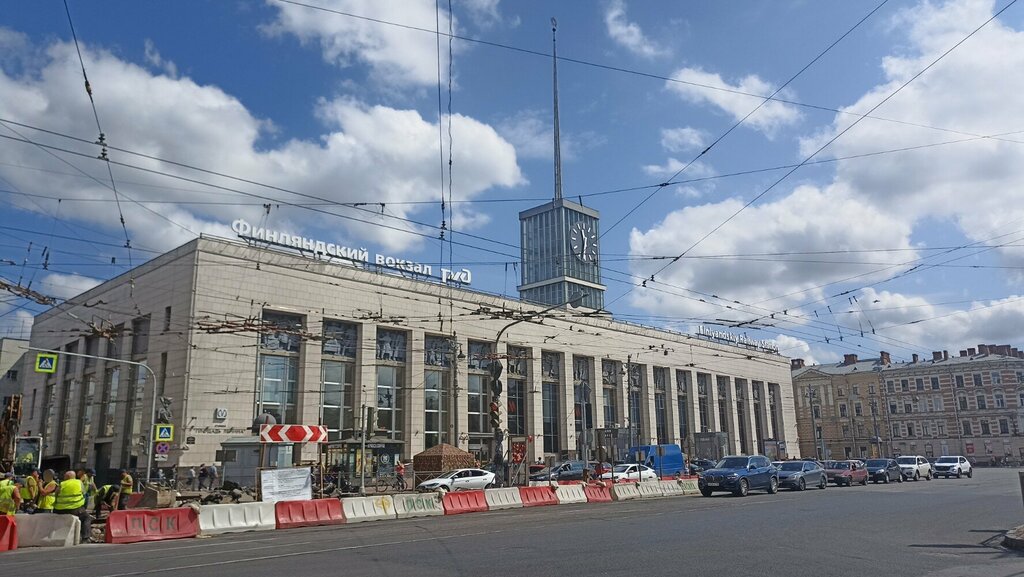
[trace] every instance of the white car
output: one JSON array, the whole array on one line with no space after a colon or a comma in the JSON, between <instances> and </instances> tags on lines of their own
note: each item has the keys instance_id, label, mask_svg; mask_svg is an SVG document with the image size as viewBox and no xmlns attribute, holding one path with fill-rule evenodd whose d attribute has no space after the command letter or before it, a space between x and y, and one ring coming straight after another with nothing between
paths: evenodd
<instances>
[{"instance_id":1,"label":"white car","mask_svg":"<svg viewBox=\"0 0 1024 577\"><path fill-rule=\"evenodd\" d=\"M483 489L492 485L495 477L494 473L479 469L458 469L443 474L435 478L422 482L417 486L417 490L423 492L443 492L476 489Z\"/></svg>"},{"instance_id":2,"label":"white car","mask_svg":"<svg viewBox=\"0 0 1024 577\"><path fill-rule=\"evenodd\" d=\"M923 457L918 455L901 456L896 459L900 467L904 478L908 480L912 480L916 481L922 478L930 481L933 475L933 470L929 461Z\"/></svg>"},{"instance_id":3,"label":"white car","mask_svg":"<svg viewBox=\"0 0 1024 577\"><path fill-rule=\"evenodd\" d=\"M621 464L614 466L611 472L602 474L600 478L606 480L613 480L614 482L629 481L658 481L658 476L654 470L644 465L632 464Z\"/></svg>"},{"instance_id":4,"label":"white car","mask_svg":"<svg viewBox=\"0 0 1024 577\"><path fill-rule=\"evenodd\" d=\"M948 478L952 475L960 479L963 474L970 478L973 476L973 468L968 459L962 456L941 456L936 461L934 467L934 475L937 477L942 476Z\"/></svg>"}]
</instances>

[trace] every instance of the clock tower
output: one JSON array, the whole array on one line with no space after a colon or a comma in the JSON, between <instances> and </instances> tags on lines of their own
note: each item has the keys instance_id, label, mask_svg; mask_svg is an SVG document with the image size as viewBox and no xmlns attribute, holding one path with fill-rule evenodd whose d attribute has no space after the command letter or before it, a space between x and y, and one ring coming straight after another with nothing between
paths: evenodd
<instances>
[{"instance_id":1,"label":"clock tower","mask_svg":"<svg viewBox=\"0 0 1024 577\"><path fill-rule=\"evenodd\" d=\"M557 68L557 54L555 48L555 35L556 21L552 19L553 42L554 148L554 174L555 188L553 201L520 213L522 282L518 289L523 300L549 305L566 303L578 293L584 294L580 306L594 310L603 309L605 286L601 284L599 233L599 214L596 210L562 199Z\"/></svg>"}]
</instances>

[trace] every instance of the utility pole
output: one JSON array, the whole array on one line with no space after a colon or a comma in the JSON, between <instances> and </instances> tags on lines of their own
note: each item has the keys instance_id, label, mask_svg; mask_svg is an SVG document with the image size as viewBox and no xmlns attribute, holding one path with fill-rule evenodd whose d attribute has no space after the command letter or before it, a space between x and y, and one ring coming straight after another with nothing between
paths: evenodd
<instances>
[{"instance_id":1,"label":"utility pole","mask_svg":"<svg viewBox=\"0 0 1024 577\"><path fill-rule=\"evenodd\" d=\"M868 402L872 412L873 430L874 435L873 440L876 447L876 457L881 457L881 452L879 432L877 420L877 412L878 406L877 399L872 399Z\"/></svg>"},{"instance_id":2,"label":"utility pole","mask_svg":"<svg viewBox=\"0 0 1024 577\"><path fill-rule=\"evenodd\" d=\"M813 388L808 387L806 395L807 396L811 413L812 429L812 434L815 438L815 446L820 449L821 460L824 460L828 458L825 445L823 431L819 431L816 423L816 419L814 411L814 401L817 397L817 390Z\"/></svg>"},{"instance_id":3,"label":"utility pole","mask_svg":"<svg viewBox=\"0 0 1024 577\"><path fill-rule=\"evenodd\" d=\"M449 353L447 357L449 372L451 395L451 399L453 432L452 437L449 441L459 449L459 391L457 374L458 372L458 361L466 357L461 351L454 333L448 341L449 349Z\"/></svg>"}]
</instances>

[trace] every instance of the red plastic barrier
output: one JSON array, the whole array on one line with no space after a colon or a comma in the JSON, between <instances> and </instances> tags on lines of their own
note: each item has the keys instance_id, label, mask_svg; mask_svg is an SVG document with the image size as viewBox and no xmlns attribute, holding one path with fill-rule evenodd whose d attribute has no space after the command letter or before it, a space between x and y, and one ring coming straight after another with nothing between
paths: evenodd
<instances>
[{"instance_id":1,"label":"red plastic barrier","mask_svg":"<svg viewBox=\"0 0 1024 577\"><path fill-rule=\"evenodd\" d=\"M443 504L445 515L449 515L478 512L485 512L489 510L483 490L472 490L470 491L460 491L448 492L444 495Z\"/></svg>"},{"instance_id":2,"label":"red plastic barrier","mask_svg":"<svg viewBox=\"0 0 1024 577\"><path fill-rule=\"evenodd\" d=\"M144 493L140 492L136 492L129 496L125 502L125 507L131 509L137 507L144 497Z\"/></svg>"},{"instance_id":3,"label":"red plastic barrier","mask_svg":"<svg viewBox=\"0 0 1024 577\"><path fill-rule=\"evenodd\" d=\"M589 503L600 503L611 502L612 500L609 487L603 487L595 485L585 485L583 489Z\"/></svg>"},{"instance_id":4,"label":"red plastic barrier","mask_svg":"<svg viewBox=\"0 0 1024 577\"><path fill-rule=\"evenodd\" d=\"M552 489L546 486L538 486L534 487L519 487L520 494L524 507L530 507L552 505L558 505L558 500L556 494Z\"/></svg>"},{"instance_id":5,"label":"red plastic barrier","mask_svg":"<svg viewBox=\"0 0 1024 577\"><path fill-rule=\"evenodd\" d=\"M5 551L12 551L17 549L18 545L17 528L15 518L7 515L0 515L0 552Z\"/></svg>"},{"instance_id":6,"label":"red plastic barrier","mask_svg":"<svg viewBox=\"0 0 1024 577\"><path fill-rule=\"evenodd\" d=\"M315 500L291 501L280 501L275 504L276 529L286 529L300 527L335 525L345 524L345 520L340 499L317 499Z\"/></svg>"},{"instance_id":7,"label":"red plastic barrier","mask_svg":"<svg viewBox=\"0 0 1024 577\"><path fill-rule=\"evenodd\" d=\"M111 513L106 523L105 542L117 544L196 537L199 530L199 514L191 508L169 508L169 509L116 511Z\"/></svg>"}]
</instances>

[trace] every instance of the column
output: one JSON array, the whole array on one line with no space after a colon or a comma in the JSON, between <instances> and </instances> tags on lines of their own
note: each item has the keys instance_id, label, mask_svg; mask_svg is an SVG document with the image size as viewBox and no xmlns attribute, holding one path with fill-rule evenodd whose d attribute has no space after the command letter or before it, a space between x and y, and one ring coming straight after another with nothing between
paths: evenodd
<instances>
[{"instance_id":1,"label":"column","mask_svg":"<svg viewBox=\"0 0 1024 577\"><path fill-rule=\"evenodd\" d=\"M753 413L753 404L752 391L746 379L742 379L736 378L735 385L740 386L742 394L738 401L743 406L743 428L749 454L755 454L760 453L759 447L755 440L759 437L755 432L754 427L755 421Z\"/></svg>"},{"instance_id":2,"label":"column","mask_svg":"<svg viewBox=\"0 0 1024 577\"><path fill-rule=\"evenodd\" d=\"M695 383L695 374L689 370L682 370L681 373L690 376L685 378L685 381L679 381L676 387L685 387L686 399L686 404L685 409L688 428L688 439L681 439L684 448L692 453L696 454L695 438L695 433L700 432L700 428L697 390Z\"/></svg>"},{"instance_id":3,"label":"column","mask_svg":"<svg viewBox=\"0 0 1024 577\"><path fill-rule=\"evenodd\" d=\"M535 463L538 458L544 459L543 428L542 383L542 365L541 350L537 348L526 348L530 358L527 362L526 393L527 412L526 417L526 429L528 440L532 438L532 442L528 442L528 463Z\"/></svg>"},{"instance_id":4,"label":"column","mask_svg":"<svg viewBox=\"0 0 1024 577\"><path fill-rule=\"evenodd\" d=\"M723 428L723 423L721 423L719 417L718 404L725 401L719 398L717 384L714 375L710 374L706 374L707 380L706 391L707 389L708 411L708 432L721 432Z\"/></svg>"},{"instance_id":5,"label":"column","mask_svg":"<svg viewBox=\"0 0 1024 577\"><path fill-rule=\"evenodd\" d=\"M356 426L365 430L365 411L362 407L376 406L376 325L369 323L365 323L360 326L360 335L356 361L356 381L354 385L354 410L357 414Z\"/></svg>"},{"instance_id":6,"label":"column","mask_svg":"<svg viewBox=\"0 0 1024 577\"><path fill-rule=\"evenodd\" d=\"M752 381L752 394L756 390L760 400L758 412L760 417L761 425L761 430L756 431L757 436L754 441L759 442L759 446L763 446L763 440L774 438L770 420L769 405L769 398L766 386L763 381Z\"/></svg>"},{"instance_id":7,"label":"column","mask_svg":"<svg viewBox=\"0 0 1024 577\"><path fill-rule=\"evenodd\" d=\"M654 399L653 372L653 365L649 363L645 365L641 374L641 417L643 421L642 434L639 444L657 444L656 425L656 409Z\"/></svg>"},{"instance_id":8,"label":"column","mask_svg":"<svg viewBox=\"0 0 1024 577\"><path fill-rule=\"evenodd\" d=\"M320 341L312 340L306 340L300 348L297 390L297 424L310 425L321 424L322 390L322 350ZM316 461L318 457L318 449L317 444L311 443L298 444L298 454L293 456L296 462L311 461ZM310 313L306 315L305 326L309 327L322 326L323 320L321 316Z\"/></svg>"},{"instance_id":9,"label":"column","mask_svg":"<svg viewBox=\"0 0 1024 577\"><path fill-rule=\"evenodd\" d=\"M674 369L670 368L666 368L666 400L666 429L668 442L682 446L682 440L679 434L678 398L677 391L676 375Z\"/></svg>"},{"instance_id":10,"label":"column","mask_svg":"<svg viewBox=\"0 0 1024 577\"><path fill-rule=\"evenodd\" d=\"M740 443L736 410L736 402L733 385L731 377L723 375L715 375L714 378L716 393L720 382L724 385L725 399L719 401L725 403L725 411L727 423L730 453L736 454L739 453Z\"/></svg>"},{"instance_id":11,"label":"column","mask_svg":"<svg viewBox=\"0 0 1024 577\"><path fill-rule=\"evenodd\" d=\"M414 330L409 333L407 357L408 370L403 387L405 387L405 407L403 414L405 437L405 444L402 449L402 458L408 459L425 449L425 406L424 377L425 365L424 361L425 337L423 330Z\"/></svg>"},{"instance_id":12,"label":"column","mask_svg":"<svg viewBox=\"0 0 1024 577\"><path fill-rule=\"evenodd\" d=\"M604 385L602 359L597 357L591 357L590 360L592 369L591 382L591 397L593 401L591 408L592 415L591 419L593 427L588 434L596 434L596 430L606 428L612 424L604 422L604 397L603 393ZM596 447L596 441L592 439L590 443L591 447Z\"/></svg>"}]
</instances>

